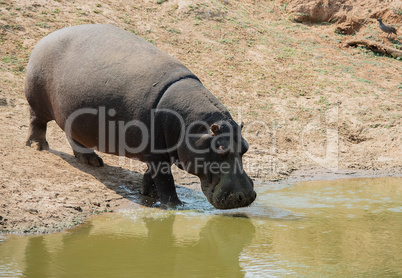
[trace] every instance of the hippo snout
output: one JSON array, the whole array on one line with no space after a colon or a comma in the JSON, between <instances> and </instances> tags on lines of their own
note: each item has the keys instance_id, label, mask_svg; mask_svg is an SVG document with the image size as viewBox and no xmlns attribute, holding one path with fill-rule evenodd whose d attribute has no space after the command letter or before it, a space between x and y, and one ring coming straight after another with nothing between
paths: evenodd
<instances>
[{"instance_id":1,"label":"hippo snout","mask_svg":"<svg viewBox=\"0 0 402 278\"><path fill-rule=\"evenodd\" d=\"M227 196L227 197L220 200L218 200L213 204L216 208L221 209L231 209L236 208L245 207L251 204L256 198L256 193L253 189L249 194L245 194L241 192L232 193Z\"/></svg>"},{"instance_id":2,"label":"hippo snout","mask_svg":"<svg viewBox=\"0 0 402 278\"><path fill-rule=\"evenodd\" d=\"M255 200L257 195L253 188L253 183L251 179L247 177L243 183L237 184L226 182L225 184L221 185L218 184L215 189L212 198L210 201L213 206L218 209L230 209L244 207L249 205Z\"/></svg>"}]
</instances>

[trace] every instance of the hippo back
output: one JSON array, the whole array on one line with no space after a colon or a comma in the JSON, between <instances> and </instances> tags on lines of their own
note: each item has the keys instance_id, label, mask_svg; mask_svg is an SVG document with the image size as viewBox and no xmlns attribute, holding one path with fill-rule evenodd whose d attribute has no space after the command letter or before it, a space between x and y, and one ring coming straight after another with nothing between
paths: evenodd
<instances>
[{"instance_id":1,"label":"hippo back","mask_svg":"<svg viewBox=\"0 0 402 278\"><path fill-rule=\"evenodd\" d=\"M140 121L149 127L150 115L150 110L156 107L159 100L167 88L176 81L187 78L198 79L195 75L188 70L184 65L172 57L162 52L151 44L129 32L110 25L80 25L59 30L42 39L33 50L27 69L26 88L26 96L30 104L34 109L42 111L43 115L50 120L55 120L63 130L67 118L75 111L85 108L97 109L101 108L118 110L113 120L127 122L134 119ZM80 126L73 126L73 133L76 140L89 147L94 147L96 142L85 142L85 138L80 138L81 130L85 130L86 138L96 138L98 133L97 118L86 117Z\"/></svg>"}]
</instances>

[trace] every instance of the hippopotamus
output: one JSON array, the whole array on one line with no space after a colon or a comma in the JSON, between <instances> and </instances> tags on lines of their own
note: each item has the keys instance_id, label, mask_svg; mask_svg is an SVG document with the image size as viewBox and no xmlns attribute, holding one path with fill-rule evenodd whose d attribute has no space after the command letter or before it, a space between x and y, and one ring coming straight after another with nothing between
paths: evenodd
<instances>
[{"instance_id":1,"label":"hippopotamus","mask_svg":"<svg viewBox=\"0 0 402 278\"><path fill-rule=\"evenodd\" d=\"M103 161L93 150L139 160L147 164L148 168L143 177L141 193L159 198L161 205L176 206L183 204L177 195L171 168L173 164L199 177L202 191L213 206L219 209L231 209L250 205L257 198L252 179L243 171L242 156L248 149L248 144L241 134L242 125L236 123L226 108L207 90L196 76L180 62L141 38L116 26L100 24L90 24L64 28L47 35L34 47L28 63L25 85L25 94L30 107L30 120L27 145L42 150L50 148L46 139L47 122L54 120L65 133L75 156L82 162L95 166L103 166Z\"/></svg>"}]
</instances>

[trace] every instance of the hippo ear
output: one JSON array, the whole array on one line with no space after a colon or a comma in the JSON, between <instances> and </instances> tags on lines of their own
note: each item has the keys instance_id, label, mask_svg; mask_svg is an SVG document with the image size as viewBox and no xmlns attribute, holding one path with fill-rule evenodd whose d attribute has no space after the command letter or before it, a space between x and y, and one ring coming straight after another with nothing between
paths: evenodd
<instances>
[{"instance_id":1,"label":"hippo ear","mask_svg":"<svg viewBox=\"0 0 402 278\"><path fill-rule=\"evenodd\" d=\"M241 131L242 130L244 126L244 122L241 122L240 127Z\"/></svg>"},{"instance_id":2,"label":"hippo ear","mask_svg":"<svg viewBox=\"0 0 402 278\"><path fill-rule=\"evenodd\" d=\"M212 124L210 129L212 136L214 136L218 134L220 130L220 128L218 124Z\"/></svg>"}]
</instances>

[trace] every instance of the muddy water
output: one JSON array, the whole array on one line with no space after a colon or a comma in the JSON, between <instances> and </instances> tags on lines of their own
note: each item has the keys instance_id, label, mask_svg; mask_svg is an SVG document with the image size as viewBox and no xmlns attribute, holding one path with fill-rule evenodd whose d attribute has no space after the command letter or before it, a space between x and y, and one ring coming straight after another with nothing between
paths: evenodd
<instances>
[{"instance_id":1,"label":"muddy water","mask_svg":"<svg viewBox=\"0 0 402 278\"><path fill-rule=\"evenodd\" d=\"M360 276L402 277L402 178L384 178L380 179L354 179L331 181L304 182L293 184L257 184L258 201L249 208L226 211L213 210L201 194L181 195L188 203L185 210L169 211L154 208L142 208L115 214L99 216L81 226L66 232L41 236L0 238L0 277L285 277L341 277Z\"/></svg>"}]
</instances>

